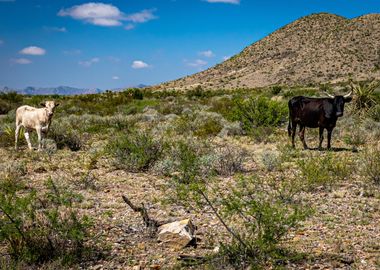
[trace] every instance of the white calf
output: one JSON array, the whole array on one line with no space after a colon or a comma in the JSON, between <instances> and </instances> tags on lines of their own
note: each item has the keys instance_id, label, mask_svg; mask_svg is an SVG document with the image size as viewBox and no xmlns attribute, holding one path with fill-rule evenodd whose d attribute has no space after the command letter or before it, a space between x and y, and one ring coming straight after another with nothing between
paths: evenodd
<instances>
[{"instance_id":1,"label":"white calf","mask_svg":"<svg viewBox=\"0 0 380 270\"><path fill-rule=\"evenodd\" d=\"M27 143L30 150L33 149L30 141L29 132L36 130L38 137L38 150L41 151L41 142L43 133L46 135L49 129L51 122L52 117L55 109L59 104L52 101L46 101L45 103L41 103L41 106L44 106L44 108L36 108L29 106L25 105L20 107L16 110L16 121L15 144L15 149L18 150L18 140L20 128L24 126L24 132Z\"/></svg>"}]
</instances>

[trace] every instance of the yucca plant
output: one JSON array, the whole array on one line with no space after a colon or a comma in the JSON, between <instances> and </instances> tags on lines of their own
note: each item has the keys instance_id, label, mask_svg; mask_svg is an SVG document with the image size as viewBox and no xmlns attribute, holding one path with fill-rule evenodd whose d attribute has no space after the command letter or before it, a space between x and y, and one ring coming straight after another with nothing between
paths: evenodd
<instances>
[{"instance_id":1,"label":"yucca plant","mask_svg":"<svg viewBox=\"0 0 380 270\"><path fill-rule=\"evenodd\" d=\"M355 111L360 113L361 112L367 112L372 106L376 105L376 101L374 97L374 91L380 86L380 82L374 80L368 84L364 83L356 83L351 82L350 86L352 91L353 91L354 96L353 103Z\"/></svg>"}]
</instances>

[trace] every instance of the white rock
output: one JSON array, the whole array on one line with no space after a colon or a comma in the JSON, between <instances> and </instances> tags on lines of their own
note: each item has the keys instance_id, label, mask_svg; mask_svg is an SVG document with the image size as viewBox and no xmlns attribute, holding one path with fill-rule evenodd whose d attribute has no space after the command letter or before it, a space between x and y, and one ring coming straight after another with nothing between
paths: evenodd
<instances>
[{"instance_id":1,"label":"white rock","mask_svg":"<svg viewBox=\"0 0 380 270\"><path fill-rule=\"evenodd\" d=\"M166 245L173 248L178 250L183 248L189 244L193 240L195 228L190 219L186 219L184 220L178 221L162 225L158 229L158 240L162 242Z\"/></svg>"}]
</instances>

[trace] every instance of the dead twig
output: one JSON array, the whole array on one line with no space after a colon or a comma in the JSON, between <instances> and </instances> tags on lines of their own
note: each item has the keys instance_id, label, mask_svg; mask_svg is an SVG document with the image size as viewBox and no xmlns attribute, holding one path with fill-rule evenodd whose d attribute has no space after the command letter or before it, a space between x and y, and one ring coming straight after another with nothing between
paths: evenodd
<instances>
[{"instance_id":1,"label":"dead twig","mask_svg":"<svg viewBox=\"0 0 380 270\"><path fill-rule=\"evenodd\" d=\"M148 214L147 210L144 206L144 204L141 204L141 207L134 205L126 196L122 195L122 197L125 203L135 212L140 212L141 215L146 226L146 227L152 229L155 233L160 225L160 223L159 222L155 220L150 218Z\"/></svg>"}]
</instances>

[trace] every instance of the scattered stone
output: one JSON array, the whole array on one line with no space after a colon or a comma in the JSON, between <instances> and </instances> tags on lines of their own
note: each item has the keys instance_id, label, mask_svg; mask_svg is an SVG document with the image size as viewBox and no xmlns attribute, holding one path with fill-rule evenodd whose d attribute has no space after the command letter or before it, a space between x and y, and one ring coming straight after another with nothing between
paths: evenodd
<instances>
[{"instance_id":1,"label":"scattered stone","mask_svg":"<svg viewBox=\"0 0 380 270\"><path fill-rule=\"evenodd\" d=\"M173 248L177 250L181 249L187 246L194 238L194 234L195 228L190 219L186 219L184 220L178 221L162 225L158 229L158 240L168 246Z\"/></svg>"}]
</instances>

